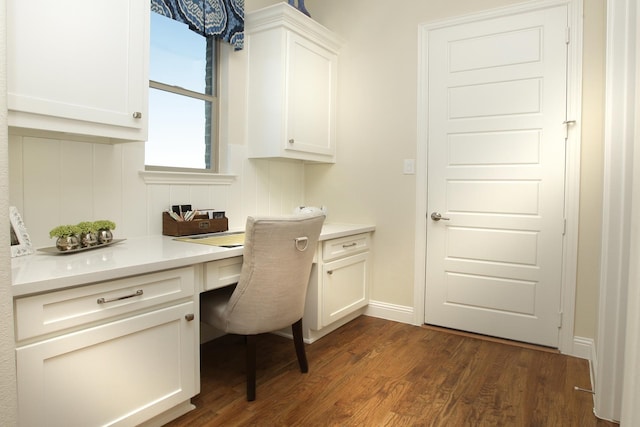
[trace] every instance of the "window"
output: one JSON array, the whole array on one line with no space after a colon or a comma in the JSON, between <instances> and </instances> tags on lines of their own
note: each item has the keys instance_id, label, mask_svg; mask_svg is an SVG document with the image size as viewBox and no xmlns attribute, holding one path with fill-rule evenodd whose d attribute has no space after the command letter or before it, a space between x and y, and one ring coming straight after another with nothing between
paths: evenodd
<instances>
[{"instance_id":1,"label":"window","mask_svg":"<svg viewBox=\"0 0 640 427\"><path fill-rule=\"evenodd\" d=\"M217 120L218 102L216 97L217 75L216 47L217 43L213 37L206 38L190 30L187 25L155 13L151 13L151 38L149 80L149 135L145 147L145 164L147 169L167 169L171 168L207 170L217 171Z\"/></svg>"}]
</instances>

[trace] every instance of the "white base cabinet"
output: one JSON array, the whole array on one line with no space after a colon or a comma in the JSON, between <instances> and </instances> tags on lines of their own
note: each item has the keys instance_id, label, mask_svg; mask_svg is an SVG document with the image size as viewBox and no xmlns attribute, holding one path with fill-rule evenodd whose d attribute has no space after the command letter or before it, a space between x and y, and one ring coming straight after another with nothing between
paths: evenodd
<instances>
[{"instance_id":1,"label":"white base cabinet","mask_svg":"<svg viewBox=\"0 0 640 427\"><path fill-rule=\"evenodd\" d=\"M120 426L134 426L191 398L195 391L193 365L187 361L193 360L195 322L185 321L185 316L195 311L193 301L65 335L17 349L19 426L43 426L78 427L107 425Z\"/></svg>"},{"instance_id":2,"label":"white base cabinet","mask_svg":"<svg viewBox=\"0 0 640 427\"><path fill-rule=\"evenodd\" d=\"M303 329L304 337L307 342L312 342L341 326L364 312L369 302L371 274L370 245L370 233L363 233L355 235L324 241L320 243L316 252L316 262L312 270L307 296L303 321Z\"/></svg>"},{"instance_id":3,"label":"white base cabinet","mask_svg":"<svg viewBox=\"0 0 640 427\"><path fill-rule=\"evenodd\" d=\"M16 352L19 412L19 426L83 427L90 426L135 426L186 402L199 391L198 310L194 300L195 278L200 268L196 266L145 275L23 298L16 301L17 325L33 322L37 327L44 318L60 326L59 330L50 331L41 337L24 334L24 343L18 342ZM63 313L58 307L64 307L67 323L57 313ZM32 318L25 318L25 313L39 313ZM89 311L89 301L95 308ZM26 330L38 331L38 327Z\"/></svg>"},{"instance_id":4,"label":"white base cabinet","mask_svg":"<svg viewBox=\"0 0 640 427\"><path fill-rule=\"evenodd\" d=\"M322 271L323 296L322 301L322 326L326 327L354 311L367 305L369 301L369 282L368 278L369 260L369 253L365 252L323 264Z\"/></svg>"}]
</instances>

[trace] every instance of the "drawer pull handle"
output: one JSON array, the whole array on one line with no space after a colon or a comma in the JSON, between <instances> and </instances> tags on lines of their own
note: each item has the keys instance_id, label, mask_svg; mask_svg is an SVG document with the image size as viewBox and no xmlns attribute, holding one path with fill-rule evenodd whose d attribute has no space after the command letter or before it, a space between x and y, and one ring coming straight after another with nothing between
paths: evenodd
<instances>
[{"instance_id":1,"label":"drawer pull handle","mask_svg":"<svg viewBox=\"0 0 640 427\"><path fill-rule=\"evenodd\" d=\"M354 242L347 244L343 244L342 246L344 249L352 247L354 247L358 244L355 242Z\"/></svg>"},{"instance_id":2,"label":"drawer pull handle","mask_svg":"<svg viewBox=\"0 0 640 427\"><path fill-rule=\"evenodd\" d=\"M100 298L96 299L98 304L103 304L113 302L130 298L143 295L143 290L137 290L136 292L132 294L114 298L110 299Z\"/></svg>"}]
</instances>

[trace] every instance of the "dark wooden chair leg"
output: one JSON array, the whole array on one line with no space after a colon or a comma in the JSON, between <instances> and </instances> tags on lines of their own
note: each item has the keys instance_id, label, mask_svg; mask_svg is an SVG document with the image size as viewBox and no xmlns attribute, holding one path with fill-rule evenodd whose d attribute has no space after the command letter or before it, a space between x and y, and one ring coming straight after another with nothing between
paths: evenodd
<instances>
[{"instance_id":1,"label":"dark wooden chair leg","mask_svg":"<svg viewBox=\"0 0 640 427\"><path fill-rule=\"evenodd\" d=\"M303 337L302 318L292 325L292 330L295 348L300 369L302 373L308 373L308 364L305 351Z\"/></svg>"},{"instance_id":2,"label":"dark wooden chair leg","mask_svg":"<svg viewBox=\"0 0 640 427\"><path fill-rule=\"evenodd\" d=\"M246 343L246 375L247 381L246 385L247 393L247 401L254 401L256 397L256 335L248 335L245 337Z\"/></svg>"}]
</instances>

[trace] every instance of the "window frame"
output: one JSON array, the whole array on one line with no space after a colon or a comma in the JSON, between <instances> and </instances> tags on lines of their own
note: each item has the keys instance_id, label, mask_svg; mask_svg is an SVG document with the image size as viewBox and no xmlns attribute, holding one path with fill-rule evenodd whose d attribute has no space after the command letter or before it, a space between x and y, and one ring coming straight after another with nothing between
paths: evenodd
<instances>
[{"instance_id":1,"label":"window frame","mask_svg":"<svg viewBox=\"0 0 640 427\"><path fill-rule=\"evenodd\" d=\"M195 168L155 165L147 165L145 160L144 170L152 172L168 172L205 173L215 174L219 172L220 164L220 151L219 147L220 131L220 102L219 98L220 84L220 75L221 71L220 62L221 43L219 39L210 36L214 44L213 46L214 76L212 83L212 95L209 95L183 88L176 85L171 85L149 79L149 88L201 100L206 102L210 102L211 108L211 130L209 143L210 147L209 168Z\"/></svg>"}]
</instances>

